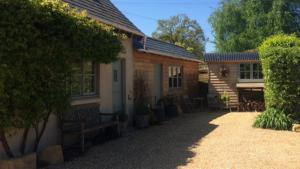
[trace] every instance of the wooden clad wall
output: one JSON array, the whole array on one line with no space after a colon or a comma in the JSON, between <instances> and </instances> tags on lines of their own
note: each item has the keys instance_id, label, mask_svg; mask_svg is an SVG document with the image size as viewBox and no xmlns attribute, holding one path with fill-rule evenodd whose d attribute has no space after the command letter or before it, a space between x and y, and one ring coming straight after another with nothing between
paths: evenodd
<instances>
[{"instance_id":1,"label":"wooden clad wall","mask_svg":"<svg viewBox=\"0 0 300 169\"><path fill-rule=\"evenodd\" d=\"M211 96L217 95L221 96L225 90L229 95L230 97L230 105L238 105L239 100L238 99L238 92L236 86L237 82L238 68L238 63L210 63L208 64L209 70L209 95L213 95ZM229 73L227 77L221 77L219 73L220 67L222 66L224 65L229 69Z\"/></svg>"},{"instance_id":2,"label":"wooden clad wall","mask_svg":"<svg viewBox=\"0 0 300 169\"><path fill-rule=\"evenodd\" d=\"M149 86L150 90L150 93L154 93L152 89L155 82L153 78L150 76L154 77L154 68L155 64L161 64L162 68L162 95L166 95L170 94L175 95L179 95L188 94L192 96L197 95L199 91L198 87L199 87L198 77L199 73L199 63L197 62L178 59L168 57L155 54L145 53L137 51L134 51L134 71L137 72L144 72L145 76L149 76L150 77L145 77ZM182 66L183 70L183 88L169 89L169 82L168 67L171 65L175 65Z\"/></svg>"}]
</instances>

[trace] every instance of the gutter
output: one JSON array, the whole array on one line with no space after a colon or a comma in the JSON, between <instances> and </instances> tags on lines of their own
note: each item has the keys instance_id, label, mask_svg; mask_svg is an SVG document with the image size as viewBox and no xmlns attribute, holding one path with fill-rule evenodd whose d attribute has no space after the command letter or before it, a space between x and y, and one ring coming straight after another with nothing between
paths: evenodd
<instances>
[{"instance_id":1,"label":"gutter","mask_svg":"<svg viewBox=\"0 0 300 169\"><path fill-rule=\"evenodd\" d=\"M166 53L153 50L137 49L137 51L147 53L155 54L165 56L172 58L185 60L192 61L200 63L204 63L205 62L198 59L188 58L177 55L173 55Z\"/></svg>"}]
</instances>

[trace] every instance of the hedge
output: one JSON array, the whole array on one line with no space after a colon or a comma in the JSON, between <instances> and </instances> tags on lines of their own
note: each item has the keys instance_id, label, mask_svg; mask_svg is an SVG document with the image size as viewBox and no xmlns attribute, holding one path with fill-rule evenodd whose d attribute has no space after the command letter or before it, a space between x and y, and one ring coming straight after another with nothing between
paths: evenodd
<instances>
[{"instance_id":1,"label":"hedge","mask_svg":"<svg viewBox=\"0 0 300 169\"><path fill-rule=\"evenodd\" d=\"M115 33L114 28L103 24L88 17L86 12L79 12L71 8L65 3L59 0L0 0L0 140L8 156L12 157L13 155L8 146L5 137L11 128L25 128L23 137L26 143L27 133L29 128L34 128L36 132L36 137L35 146L33 151L37 151L38 143L42 136L50 114L55 114L60 115L66 111L70 105L70 95L68 89L67 80L70 75L72 63L87 60L104 63L110 63L118 59L118 54L124 49L120 40L123 36ZM24 146L21 151L24 153ZM42 127L38 126L42 122Z\"/></svg>"},{"instance_id":2,"label":"hedge","mask_svg":"<svg viewBox=\"0 0 300 169\"><path fill-rule=\"evenodd\" d=\"M285 35L281 34L268 38L259 48L259 52L262 63L263 70L265 83L265 98L267 109L274 109L280 112L283 112L290 117L295 120L300 120L300 39L294 35Z\"/></svg>"}]
</instances>

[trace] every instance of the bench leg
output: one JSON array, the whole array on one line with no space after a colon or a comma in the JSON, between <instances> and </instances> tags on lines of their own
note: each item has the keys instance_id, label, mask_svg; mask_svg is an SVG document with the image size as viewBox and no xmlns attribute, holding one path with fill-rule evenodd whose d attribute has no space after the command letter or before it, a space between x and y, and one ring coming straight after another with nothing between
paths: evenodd
<instances>
[{"instance_id":1,"label":"bench leg","mask_svg":"<svg viewBox=\"0 0 300 169\"><path fill-rule=\"evenodd\" d=\"M84 153L85 149L85 140L84 133L81 133L81 152Z\"/></svg>"}]
</instances>

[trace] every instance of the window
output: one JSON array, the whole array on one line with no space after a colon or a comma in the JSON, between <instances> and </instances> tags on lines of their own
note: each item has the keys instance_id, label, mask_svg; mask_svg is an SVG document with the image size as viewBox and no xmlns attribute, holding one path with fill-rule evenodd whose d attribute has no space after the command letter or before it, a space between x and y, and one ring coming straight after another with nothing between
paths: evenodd
<instances>
[{"instance_id":1,"label":"window","mask_svg":"<svg viewBox=\"0 0 300 169\"><path fill-rule=\"evenodd\" d=\"M240 79L242 80L246 80L259 79L257 80L263 79L262 69L261 64L257 63L241 63L240 66Z\"/></svg>"},{"instance_id":2,"label":"window","mask_svg":"<svg viewBox=\"0 0 300 169\"><path fill-rule=\"evenodd\" d=\"M73 64L72 66L71 87L71 96L74 97L87 96L96 95L96 67L94 63L90 62L83 62L85 63L81 63Z\"/></svg>"},{"instance_id":3,"label":"window","mask_svg":"<svg viewBox=\"0 0 300 169\"><path fill-rule=\"evenodd\" d=\"M178 88L182 87L182 82L183 74L182 67L180 66L169 66L168 70L169 76L169 88Z\"/></svg>"}]
</instances>

